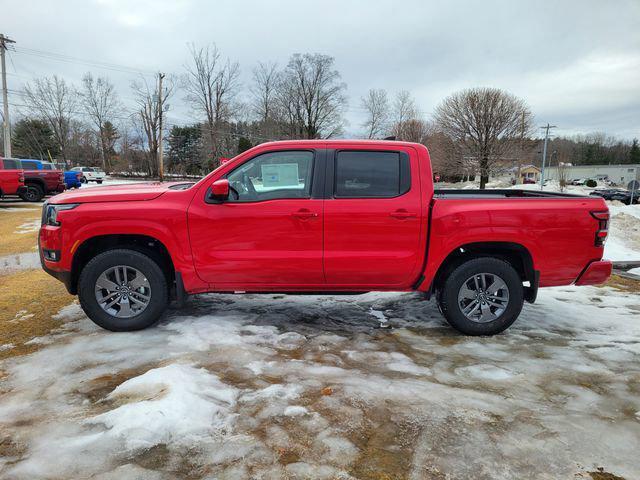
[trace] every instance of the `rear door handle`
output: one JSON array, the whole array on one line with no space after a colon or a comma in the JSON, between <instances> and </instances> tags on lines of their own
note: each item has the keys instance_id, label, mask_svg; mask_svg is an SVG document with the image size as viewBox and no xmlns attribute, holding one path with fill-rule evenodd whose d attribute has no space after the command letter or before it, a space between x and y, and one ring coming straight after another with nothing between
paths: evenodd
<instances>
[{"instance_id":1,"label":"rear door handle","mask_svg":"<svg viewBox=\"0 0 640 480\"><path fill-rule=\"evenodd\" d=\"M300 210L292 213L291 216L295 218L302 219L309 219L313 218L318 217L318 213L316 213L312 212L307 209L302 209Z\"/></svg>"},{"instance_id":2,"label":"rear door handle","mask_svg":"<svg viewBox=\"0 0 640 480\"><path fill-rule=\"evenodd\" d=\"M391 213L390 214L391 217L398 219L402 219L413 218L417 217L417 213L407 211L403 209L402 210L398 210Z\"/></svg>"}]
</instances>

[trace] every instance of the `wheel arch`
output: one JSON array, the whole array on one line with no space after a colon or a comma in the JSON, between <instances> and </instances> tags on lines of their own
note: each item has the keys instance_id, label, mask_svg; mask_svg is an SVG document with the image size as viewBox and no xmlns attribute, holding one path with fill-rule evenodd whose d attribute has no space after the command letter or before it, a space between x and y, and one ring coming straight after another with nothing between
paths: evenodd
<instances>
[{"instance_id":1,"label":"wheel arch","mask_svg":"<svg viewBox=\"0 0 640 480\"><path fill-rule=\"evenodd\" d=\"M86 239L77 248L73 256L71 268L70 293L77 294L80 274L85 265L98 254L111 250L120 249L129 249L137 251L150 257L158 264L165 275L169 286L173 285L176 279L176 271L173 259L167 247L163 242L152 236L140 234L109 234L94 236Z\"/></svg>"},{"instance_id":2,"label":"wheel arch","mask_svg":"<svg viewBox=\"0 0 640 480\"><path fill-rule=\"evenodd\" d=\"M518 273L523 282L529 282L529 286L524 287L524 296L526 301L533 303L537 295L539 272L535 270L532 256L529 250L521 244L513 242L474 242L458 246L447 255L438 268L428 292L438 291L449 274L457 267L469 259L481 257L491 257L500 259L509 263Z\"/></svg>"}]
</instances>

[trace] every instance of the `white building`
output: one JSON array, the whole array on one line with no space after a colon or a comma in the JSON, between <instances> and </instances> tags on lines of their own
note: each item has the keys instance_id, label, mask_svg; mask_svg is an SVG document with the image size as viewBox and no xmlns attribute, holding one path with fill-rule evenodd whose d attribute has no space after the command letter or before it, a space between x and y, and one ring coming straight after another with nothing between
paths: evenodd
<instances>
[{"instance_id":1,"label":"white building","mask_svg":"<svg viewBox=\"0 0 640 480\"><path fill-rule=\"evenodd\" d=\"M565 176L566 180L579 179L591 179L600 180L607 179L615 184L626 187L631 180L640 180L640 164L629 164L627 165L589 165L567 166L562 167L566 171ZM545 167L544 175L545 179L558 180L558 166Z\"/></svg>"}]
</instances>

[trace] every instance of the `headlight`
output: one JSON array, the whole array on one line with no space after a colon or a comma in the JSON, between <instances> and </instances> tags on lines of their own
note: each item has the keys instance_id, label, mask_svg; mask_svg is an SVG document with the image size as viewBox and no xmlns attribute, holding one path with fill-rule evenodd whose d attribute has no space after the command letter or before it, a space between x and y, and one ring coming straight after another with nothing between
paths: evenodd
<instances>
[{"instance_id":1,"label":"headlight","mask_svg":"<svg viewBox=\"0 0 640 480\"><path fill-rule=\"evenodd\" d=\"M60 224L57 220L58 212L66 210L70 210L75 208L80 204L54 204L52 205L45 203L43 209L42 224L44 225L59 226Z\"/></svg>"}]
</instances>

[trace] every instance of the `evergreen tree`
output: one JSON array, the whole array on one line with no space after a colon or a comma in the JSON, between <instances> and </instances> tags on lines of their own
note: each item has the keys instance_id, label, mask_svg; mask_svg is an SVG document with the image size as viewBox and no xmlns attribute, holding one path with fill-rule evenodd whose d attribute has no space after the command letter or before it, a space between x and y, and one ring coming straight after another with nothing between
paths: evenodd
<instances>
[{"instance_id":1,"label":"evergreen tree","mask_svg":"<svg viewBox=\"0 0 640 480\"><path fill-rule=\"evenodd\" d=\"M640 148L639 144L638 139L633 139L633 141L631 147L629 151L629 155L630 163L633 164L640 164Z\"/></svg>"},{"instance_id":2,"label":"evergreen tree","mask_svg":"<svg viewBox=\"0 0 640 480\"><path fill-rule=\"evenodd\" d=\"M237 153L239 154L249 149L253 146L250 140L245 137L240 137L238 141Z\"/></svg>"},{"instance_id":3,"label":"evergreen tree","mask_svg":"<svg viewBox=\"0 0 640 480\"><path fill-rule=\"evenodd\" d=\"M60 153L52 130L48 124L44 120L26 118L17 122L13 130L12 137L13 153L16 157L41 159L48 160L50 155L53 159Z\"/></svg>"},{"instance_id":4,"label":"evergreen tree","mask_svg":"<svg viewBox=\"0 0 640 480\"><path fill-rule=\"evenodd\" d=\"M168 150L167 154L168 160L168 168L172 171L180 173L198 175L202 173L204 165L203 164L202 133L200 125L184 126L173 126L169 134L168 141Z\"/></svg>"}]
</instances>

